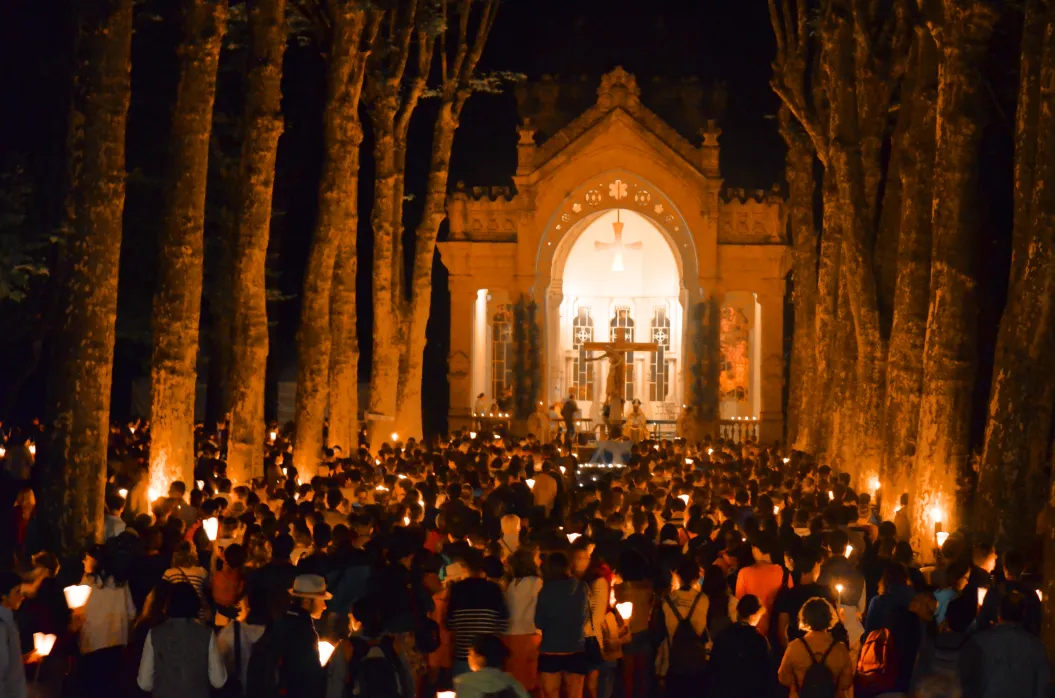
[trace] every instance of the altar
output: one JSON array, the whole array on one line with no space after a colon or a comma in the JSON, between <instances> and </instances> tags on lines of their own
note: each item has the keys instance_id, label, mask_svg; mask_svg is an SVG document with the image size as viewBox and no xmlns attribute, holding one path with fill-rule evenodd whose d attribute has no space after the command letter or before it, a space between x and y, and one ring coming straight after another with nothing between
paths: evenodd
<instances>
[{"instance_id":1,"label":"altar","mask_svg":"<svg viewBox=\"0 0 1055 698\"><path fill-rule=\"evenodd\" d=\"M685 94L698 104L695 132L678 131L648 106L635 77L618 68L602 77L595 102L583 111L561 110L562 84L552 79L521 86L518 162L513 188L457 187L448 200L449 239L439 243L441 259L450 273L451 319L449 366L451 428L470 422L474 395L493 400L514 388L520 405L560 404L570 393L592 425L620 419L636 398L649 421L670 423L687 404L707 422L740 417L759 421L762 439L780 439L783 433L784 313L788 252L784 206L780 193L725 190L719 167L719 113L709 113L698 94ZM602 343L624 342L619 360L601 360Z\"/></svg>"}]
</instances>

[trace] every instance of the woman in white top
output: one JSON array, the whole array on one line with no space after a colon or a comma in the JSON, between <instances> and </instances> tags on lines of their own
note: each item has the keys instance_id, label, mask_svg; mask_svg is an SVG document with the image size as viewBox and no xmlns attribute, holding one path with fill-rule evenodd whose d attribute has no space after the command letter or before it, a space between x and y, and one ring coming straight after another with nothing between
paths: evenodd
<instances>
[{"instance_id":1,"label":"woman in white top","mask_svg":"<svg viewBox=\"0 0 1055 698\"><path fill-rule=\"evenodd\" d=\"M586 586L589 609L588 616L584 624L584 637L587 644L586 652L588 661L595 660L588 666L583 695L587 698L598 698L598 691L600 672L605 666L602 655L604 618L608 610L611 587L605 574L607 567L600 558L591 558L593 545L577 541L572 547L570 560L573 574L580 579ZM596 646L595 650L590 647L594 642Z\"/></svg>"},{"instance_id":2,"label":"woman in white top","mask_svg":"<svg viewBox=\"0 0 1055 698\"><path fill-rule=\"evenodd\" d=\"M85 607L75 613L75 622L80 624L79 645L82 657L80 664L81 683L87 696L111 696L115 679L119 674L124 651L128 643L130 630L137 612L127 583L128 561L112 544L108 546L95 545L89 550L84 559L85 576L82 583L92 588Z\"/></svg>"},{"instance_id":3,"label":"woman in white top","mask_svg":"<svg viewBox=\"0 0 1055 698\"><path fill-rule=\"evenodd\" d=\"M243 690L247 685L248 666L251 649L264 633L267 623L268 601L266 590L257 588L242 603L241 612L237 620L227 624L219 634L217 640L219 650L229 677L237 677Z\"/></svg>"},{"instance_id":4,"label":"woman in white top","mask_svg":"<svg viewBox=\"0 0 1055 698\"><path fill-rule=\"evenodd\" d=\"M505 580L505 598L510 616L507 632L503 638L509 652L504 669L514 677L531 693L538 688L538 664L541 635L534 623L537 601L542 582L539 570L540 557L538 547L529 543L518 547L508 560Z\"/></svg>"}]
</instances>

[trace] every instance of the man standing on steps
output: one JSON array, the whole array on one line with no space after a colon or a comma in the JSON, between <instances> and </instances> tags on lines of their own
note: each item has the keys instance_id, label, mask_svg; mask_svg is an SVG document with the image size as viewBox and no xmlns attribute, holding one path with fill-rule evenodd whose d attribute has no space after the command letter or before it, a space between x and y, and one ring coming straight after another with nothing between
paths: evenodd
<instances>
[{"instance_id":1,"label":"man standing on steps","mask_svg":"<svg viewBox=\"0 0 1055 698\"><path fill-rule=\"evenodd\" d=\"M574 391L569 391L569 394L561 409L561 415L563 419L565 427L565 432L566 446L570 449L574 448L575 426L575 420L578 413L578 406L574 395Z\"/></svg>"}]
</instances>

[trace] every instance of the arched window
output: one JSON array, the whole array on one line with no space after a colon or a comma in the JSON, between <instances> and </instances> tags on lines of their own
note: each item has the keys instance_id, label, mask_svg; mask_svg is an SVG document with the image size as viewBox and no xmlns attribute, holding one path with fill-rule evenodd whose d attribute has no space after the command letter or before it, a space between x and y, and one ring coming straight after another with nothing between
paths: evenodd
<instances>
[{"instance_id":1,"label":"arched window","mask_svg":"<svg viewBox=\"0 0 1055 698\"><path fill-rule=\"evenodd\" d=\"M572 331L573 348L576 353L573 363L573 387L579 400L593 401L594 378L593 380L594 363L586 363L587 353L583 345L593 341L593 321L589 307L579 306L577 314L573 320Z\"/></svg>"},{"instance_id":2,"label":"arched window","mask_svg":"<svg viewBox=\"0 0 1055 698\"><path fill-rule=\"evenodd\" d=\"M492 318L492 356L491 393L493 401L498 402L507 400L506 390L512 388L514 383L513 370L513 354L515 350L512 334L513 323L512 310L510 304L500 304L497 308Z\"/></svg>"},{"instance_id":3,"label":"arched window","mask_svg":"<svg viewBox=\"0 0 1055 698\"><path fill-rule=\"evenodd\" d=\"M659 351L650 354L650 402L666 402L669 396L670 380L670 367L664 355L671 350L671 323L665 306L659 306L654 309L653 317L650 323L650 342L659 345Z\"/></svg>"},{"instance_id":4,"label":"arched window","mask_svg":"<svg viewBox=\"0 0 1055 698\"><path fill-rule=\"evenodd\" d=\"M614 310L614 314L610 321L610 342L634 342L634 323L630 306L617 306ZM628 403L635 399L634 386L634 356L633 352L626 352L626 378L624 390L625 399Z\"/></svg>"}]
</instances>

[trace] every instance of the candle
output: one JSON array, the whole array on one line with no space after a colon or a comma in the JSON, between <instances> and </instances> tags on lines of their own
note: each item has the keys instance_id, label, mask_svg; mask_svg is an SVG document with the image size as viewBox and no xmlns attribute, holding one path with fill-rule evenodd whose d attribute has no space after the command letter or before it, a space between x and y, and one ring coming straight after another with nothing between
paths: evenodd
<instances>
[{"instance_id":1,"label":"candle","mask_svg":"<svg viewBox=\"0 0 1055 698\"><path fill-rule=\"evenodd\" d=\"M123 498L127 498L128 493L128 489L122 488L118 490L118 494Z\"/></svg>"},{"instance_id":2,"label":"candle","mask_svg":"<svg viewBox=\"0 0 1055 698\"><path fill-rule=\"evenodd\" d=\"M690 458L685 458L684 461L686 465L691 465L693 464L693 460Z\"/></svg>"},{"instance_id":3,"label":"candle","mask_svg":"<svg viewBox=\"0 0 1055 698\"><path fill-rule=\"evenodd\" d=\"M619 614L623 620L628 620L632 614L633 606L632 602L627 602L616 604L616 609Z\"/></svg>"},{"instance_id":4,"label":"candle","mask_svg":"<svg viewBox=\"0 0 1055 698\"><path fill-rule=\"evenodd\" d=\"M713 453L713 448L708 448L707 451L708 455L712 455Z\"/></svg>"},{"instance_id":5,"label":"candle","mask_svg":"<svg viewBox=\"0 0 1055 698\"><path fill-rule=\"evenodd\" d=\"M690 495L686 494L680 494L682 495L678 495L678 498L682 500L685 504L687 507L690 497Z\"/></svg>"},{"instance_id":6,"label":"candle","mask_svg":"<svg viewBox=\"0 0 1055 698\"><path fill-rule=\"evenodd\" d=\"M535 485L535 480L533 479L528 479L525 481L531 490Z\"/></svg>"},{"instance_id":7,"label":"candle","mask_svg":"<svg viewBox=\"0 0 1055 698\"><path fill-rule=\"evenodd\" d=\"M565 466L559 466L560 471L562 475L566 474L566 470Z\"/></svg>"},{"instance_id":8,"label":"candle","mask_svg":"<svg viewBox=\"0 0 1055 698\"><path fill-rule=\"evenodd\" d=\"M979 607L983 604L988 591L988 589L980 586L977 590L977 604Z\"/></svg>"},{"instance_id":9,"label":"candle","mask_svg":"<svg viewBox=\"0 0 1055 698\"><path fill-rule=\"evenodd\" d=\"M283 477L287 477L288 469L285 467L282 468L282 473Z\"/></svg>"},{"instance_id":10,"label":"candle","mask_svg":"<svg viewBox=\"0 0 1055 698\"><path fill-rule=\"evenodd\" d=\"M334 651L335 647L334 645L326 641L320 641L318 644L319 659L322 666L326 665Z\"/></svg>"},{"instance_id":11,"label":"candle","mask_svg":"<svg viewBox=\"0 0 1055 698\"><path fill-rule=\"evenodd\" d=\"M829 500L834 500L834 492L830 490L829 490L828 494L829 498Z\"/></svg>"},{"instance_id":12,"label":"candle","mask_svg":"<svg viewBox=\"0 0 1055 698\"><path fill-rule=\"evenodd\" d=\"M409 516L404 516L403 519L404 526L408 526L410 525L410 521Z\"/></svg>"},{"instance_id":13,"label":"candle","mask_svg":"<svg viewBox=\"0 0 1055 698\"><path fill-rule=\"evenodd\" d=\"M779 506L775 505L774 504L773 511L774 516L778 516L779 514Z\"/></svg>"},{"instance_id":14,"label":"candle","mask_svg":"<svg viewBox=\"0 0 1055 698\"><path fill-rule=\"evenodd\" d=\"M456 698L456 694L455 691L438 691L436 694L436 698Z\"/></svg>"},{"instance_id":15,"label":"candle","mask_svg":"<svg viewBox=\"0 0 1055 698\"><path fill-rule=\"evenodd\" d=\"M783 459L783 463L786 464L790 463L790 458L788 457L784 457Z\"/></svg>"},{"instance_id":16,"label":"candle","mask_svg":"<svg viewBox=\"0 0 1055 698\"><path fill-rule=\"evenodd\" d=\"M31 442L30 442L28 446L28 450L30 454L30 455L35 456L37 451L37 449L35 443Z\"/></svg>"},{"instance_id":17,"label":"candle","mask_svg":"<svg viewBox=\"0 0 1055 698\"><path fill-rule=\"evenodd\" d=\"M943 546L950 534L944 531L940 531L936 533L936 539L939 547Z\"/></svg>"},{"instance_id":18,"label":"candle","mask_svg":"<svg viewBox=\"0 0 1055 698\"><path fill-rule=\"evenodd\" d=\"M581 534L577 533L568 533L567 536L569 543L574 543L580 536L581 538Z\"/></svg>"},{"instance_id":19,"label":"candle","mask_svg":"<svg viewBox=\"0 0 1055 698\"><path fill-rule=\"evenodd\" d=\"M1038 598L1042 603L1044 600L1044 596L1042 591L1038 589L1036 592Z\"/></svg>"},{"instance_id":20,"label":"candle","mask_svg":"<svg viewBox=\"0 0 1055 698\"><path fill-rule=\"evenodd\" d=\"M854 548L851 544L847 544L845 548L845 550L844 554L846 558L850 557L852 553Z\"/></svg>"},{"instance_id":21,"label":"candle","mask_svg":"<svg viewBox=\"0 0 1055 698\"><path fill-rule=\"evenodd\" d=\"M478 433L470 431L469 434L471 439L475 439L477 438L477 434Z\"/></svg>"},{"instance_id":22,"label":"candle","mask_svg":"<svg viewBox=\"0 0 1055 698\"><path fill-rule=\"evenodd\" d=\"M91 586L85 585L72 585L64 588L63 592L68 606L72 610L82 608L87 602L92 590Z\"/></svg>"},{"instance_id":23,"label":"candle","mask_svg":"<svg viewBox=\"0 0 1055 698\"><path fill-rule=\"evenodd\" d=\"M401 473L397 476L399 480L405 480L407 479L407 475Z\"/></svg>"},{"instance_id":24,"label":"candle","mask_svg":"<svg viewBox=\"0 0 1055 698\"><path fill-rule=\"evenodd\" d=\"M943 523L944 519L944 513L941 507L937 505L930 508L929 514L933 522L937 525Z\"/></svg>"},{"instance_id":25,"label":"candle","mask_svg":"<svg viewBox=\"0 0 1055 698\"><path fill-rule=\"evenodd\" d=\"M389 489L383 485L378 485L375 487L375 491L382 491L386 492L390 490Z\"/></svg>"},{"instance_id":26,"label":"candle","mask_svg":"<svg viewBox=\"0 0 1055 698\"><path fill-rule=\"evenodd\" d=\"M841 605L841 596L844 589L844 585L838 582L835 586L838 596L838 604Z\"/></svg>"},{"instance_id":27,"label":"candle","mask_svg":"<svg viewBox=\"0 0 1055 698\"><path fill-rule=\"evenodd\" d=\"M273 443L277 438L277 432L273 430L269 432L269 436L270 440Z\"/></svg>"},{"instance_id":28,"label":"candle","mask_svg":"<svg viewBox=\"0 0 1055 698\"><path fill-rule=\"evenodd\" d=\"M398 433L394 432L390 435L393 443L395 443L399 441Z\"/></svg>"},{"instance_id":29,"label":"candle","mask_svg":"<svg viewBox=\"0 0 1055 698\"><path fill-rule=\"evenodd\" d=\"M2 458L6 456L6 447L2 446L0 446L0 458Z\"/></svg>"},{"instance_id":30,"label":"candle","mask_svg":"<svg viewBox=\"0 0 1055 698\"><path fill-rule=\"evenodd\" d=\"M197 480L196 483L198 489L200 490L204 490L205 482L201 480Z\"/></svg>"},{"instance_id":31,"label":"candle","mask_svg":"<svg viewBox=\"0 0 1055 698\"><path fill-rule=\"evenodd\" d=\"M218 534L218 520L216 517L212 517L203 521L203 528L207 536L209 541L215 541Z\"/></svg>"},{"instance_id":32,"label":"candle","mask_svg":"<svg viewBox=\"0 0 1055 698\"><path fill-rule=\"evenodd\" d=\"M53 648L57 638L55 635L37 632L33 634L34 646L36 653L42 657L48 656Z\"/></svg>"},{"instance_id":33,"label":"candle","mask_svg":"<svg viewBox=\"0 0 1055 698\"><path fill-rule=\"evenodd\" d=\"M869 487L873 495L881 488L881 483L878 477L874 476L869 480Z\"/></svg>"}]
</instances>

